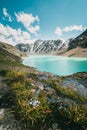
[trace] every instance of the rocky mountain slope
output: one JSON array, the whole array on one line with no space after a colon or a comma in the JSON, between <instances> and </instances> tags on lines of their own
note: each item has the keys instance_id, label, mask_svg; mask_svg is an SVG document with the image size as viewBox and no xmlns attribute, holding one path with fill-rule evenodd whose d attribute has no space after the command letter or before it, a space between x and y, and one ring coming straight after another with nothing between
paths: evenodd
<instances>
[{"instance_id":1,"label":"rocky mountain slope","mask_svg":"<svg viewBox=\"0 0 87 130\"><path fill-rule=\"evenodd\" d=\"M17 43L16 48L23 52L35 54L48 54L53 53L54 55L57 51L58 53L58 51L61 47L63 43L63 41L61 40L44 40L46 41L42 40L38 40L33 43L35 44L18 44Z\"/></svg>"},{"instance_id":2,"label":"rocky mountain slope","mask_svg":"<svg viewBox=\"0 0 87 130\"><path fill-rule=\"evenodd\" d=\"M85 31L77 37L75 39L71 39L73 40L69 43L67 50L64 54L61 55L64 56L68 56L81 57L87 57L87 30Z\"/></svg>"},{"instance_id":3,"label":"rocky mountain slope","mask_svg":"<svg viewBox=\"0 0 87 130\"><path fill-rule=\"evenodd\" d=\"M8 64L9 63L10 65L10 62L18 62L22 59L19 57L22 53L17 50L16 48L5 43L0 43L0 65L3 66L4 66L6 62ZM17 52L17 56L16 54ZM9 51L8 52L8 50L9 50Z\"/></svg>"},{"instance_id":4,"label":"rocky mountain slope","mask_svg":"<svg viewBox=\"0 0 87 130\"><path fill-rule=\"evenodd\" d=\"M29 52L31 51L31 46L29 44L25 44L22 43L18 44L17 43L16 47L19 51L20 49L20 52L26 52L24 53Z\"/></svg>"},{"instance_id":5,"label":"rocky mountain slope","mask_svg":"<svg viewBox=\"0 0 87 130\"><path fill-rule=\"evenodd\" d=\"M76 48L76 47L87 48L87 30L85 31L77 37L71 41L68 47L68 50Z\"/></svg>"},{"instance_id":6,"label":"rocky mountain slope","mask_svg":"<svg viewBox=\"0 0 87 130\"><path fill-rule=\"evenodd\" d=\"M61 40L48 40L44 41L42 40L38 40L34 43L33 48L33 52L36 53L41 53L39 54L43 53L41 54L47 53L48 54L52 53L56 53L61 47L63 43L63 41Z\"/></svg>"},{"instance_id":7,"label":"rocky mountain slope","mask_svg":"<svg viewBox=\"0 0 87 130\"><path fill-rule=\"evenodd\" d=\"M33 43L35 44L17 44L16 47L18 49L21 51L26 53L27 54L54 54L66 56L70 56L83 57L87 57L87 30L85 31L77 37L73 39L72 38L67 40L68 41L63 42L62 40L38 40ZM80 53L77 53L77 49L78 51Z\"/></svg>"},{"instance_id":8,"label":"rocky mountain slope","mask_svg":"<svg viewBox=\"0 0 87 130\"><path fill-rule=\"evenodd\" d=\"M15 47L12 46L12 45L2 42L0 42L0 49L3 49L5 52L5 50L14 55L21 57L25 55L26 54L24 54Z\"/></svg>"}]
</instances>

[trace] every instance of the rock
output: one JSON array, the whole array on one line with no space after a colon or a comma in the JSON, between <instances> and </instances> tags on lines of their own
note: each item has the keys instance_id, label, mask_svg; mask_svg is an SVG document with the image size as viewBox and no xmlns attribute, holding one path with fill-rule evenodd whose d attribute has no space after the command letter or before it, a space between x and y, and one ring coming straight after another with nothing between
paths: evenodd
<instances>
[{"instance_id":1,"label":"rock","mask_svg":"<svg viewBox=\"0 0 87 130\"><path fill-rule=\"evenodd\" d=\"M0 130L23 130L21 129L26 130L22 127L19 126L23 126L19 124L15 119L15 118L10 109L7 109L3 108L1 109L0 110Z\"/></svg>"},{"instance_id":2,"label":"rock","mask_svg":"<svg viewBox=\"0 0 87 130\"><path fill-rule=\"evenodd\" d=\"M87 89L83 84L76 80L71 78L69 78L65 79L62 83L62 86L65 87L75 90L76 92L83 96L87 96Z\"/></svg>"},{"instance_id":3,"label":"rock","mask_svg":"<svg viewBox=\"0 0 87 130\"><path fill-rule=\"evenodd\" d=\"M35 84L40 90L44 90L44 85L40 82L36 82Z\"/></svg>"}]
</instances>

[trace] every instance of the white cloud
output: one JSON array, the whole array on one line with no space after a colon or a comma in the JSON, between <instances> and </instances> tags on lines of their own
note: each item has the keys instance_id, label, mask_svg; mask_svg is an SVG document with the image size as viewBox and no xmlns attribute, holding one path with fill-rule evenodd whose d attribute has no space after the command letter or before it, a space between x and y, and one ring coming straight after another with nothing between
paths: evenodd
<instances>
[{"instance_id":1,"label":"white cloud","mask_svg":"<svg viewBox=\"0 0 87 130\"><path fill-rule=\"evenodd\" d=\"M63 28L57 27L55 33L57 36L62 36L63 32L69 32L78 31L82 31L86 30L87 27L85 27L82 25L74 25L72 26L67 26Z\"/></svg>"},{"instance_id":2,"label":"white cloud","mask_svg":"<svg viewBox=\"0 0 87 130\"><path fill-rule=\"evenodd\" d=\"M62 29L58 27L57 26L55 33L56 35L61 36L62 34Z\"/></svg>"},{"instance_id":3,"label":"white cloud","mask_svg":"<svg viewBox=\"0 0 87 130\"><path fill-rule=\"evenodd\" d=\"M4 15L3 20L5 20L5 18L8 18L8 21L11 22L12 22L12 18L13 19L11 15L8 13L6 8L3 8L3 13Z\"/></svg>"},{"instance_id":4,"label":"white cloud","mask_svg":"<svg viewBox=\"0 0 87 130\"><path fill-rule=\"evenodd\" d=\"M27 31L23 31L20 29L14 29L11 27L7 25L8 26L4 26L4 25L0 23L0 41L1 41L11 44L16 45L14 44L21 43L26 43L24 44L28 43L32 43L33 40L29 39L31 38L29 33Z\"/></svg>"},{"instance_id":5,"label":"white cloud","mask_svg":"<svg viewBox=\"0 0 87 130\"><path fill-rule=\"evenodd\" d=\"M75 25L73 26L67 26L64 28L63 29L64 32L77 31L83 31L83 26L81 25Z\"/></svg>"},{"instance_id":6,"label":"white cloud","mask_svg":"<svg viewBox=\"0 0 87 130\"><path fill-rule=\"evenodd\" d=\"M15 13L16 18L18 22L21 22L26 29L31 33L36 35L38 33L36 32L40 30L39 23L39 17L37 16L34 17L32 14L27 14L23 12L19 12L21 13L16 14L18 13ZM33 25L36 21L37 23L37 25L33 26Z\"/></svg>"},{"instance_id":7,"label":"white cloud","mask_svg":"<svg viewBox=\"0 0 87 130\"><path fill-rule=\"evenodd\" d=\"M15 42L11 39L13 38L10 38L6 39L5 36L0 34L0 41L3 42L13 45L15 45Z\"/></svg>"},{"instance_id":8,"label":"white cloud","mask_svg":"<svg viewBox=\"0 0 87 130\"><path fill-rule=\"evenodd\" d=\"M37 39L30 39L29 42L29 44L33 44Z\"/></svg>"},{"instance_id":9,"label":"white cloud","mask_svg":"<svg viewBox=\"0 0 87 130\"><path fill-rule=\"evenodd\" d=\"M35 27L32 26L28 28L28 31L36 35L37 37L37 33L36 32L40 30L40 28L37 24Z\"/></svg>"}]
</instances>

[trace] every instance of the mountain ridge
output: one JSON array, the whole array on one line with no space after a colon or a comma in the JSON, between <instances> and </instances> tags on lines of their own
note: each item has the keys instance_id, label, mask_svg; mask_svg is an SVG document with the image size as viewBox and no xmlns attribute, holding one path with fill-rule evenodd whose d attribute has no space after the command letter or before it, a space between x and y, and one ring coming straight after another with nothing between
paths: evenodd
<instances>
[{"instance_id":1,"label":"mountain ridge","mask_svg":"<svg viewBox=\"0 0 87 130\"><path fill-rule=\"evenodd\" d=\"M85 31L75 38L73 38L69 39L64 42L61 40L40 40L40 39L34 42L34 44L22 44L24 43L18 44L16 46L16 48L23 52L24 52L29 55L30 54L48 54L68 56L84 57L87 57L87 30L85 30ZM77 52L78 49L75 48L80 48L80 56Z\"/></svg>"},{"instance_id":2,"label":"mountain ridge","mask_svg":"<svg viewBox=\"0 0 87 130\"><path fill-rule=\"evenodd\" d=\"M71 41L70 46L69 45L68 50L78 47L87 48L87 28L85 31Z\"/></svg>"}]
</instances>

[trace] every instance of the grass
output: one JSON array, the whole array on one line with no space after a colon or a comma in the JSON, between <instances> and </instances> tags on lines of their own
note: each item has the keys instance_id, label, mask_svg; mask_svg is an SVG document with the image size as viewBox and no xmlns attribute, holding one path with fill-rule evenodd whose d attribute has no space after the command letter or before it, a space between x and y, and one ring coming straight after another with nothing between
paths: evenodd
<instances>
[{"instance_id":1,"label":"grass","mask_svg":"<svg viewBox=\"0 0 87 130\"><path fill-rule=\"evenodd\" d=\"M79 103L87 103L87 97L82 96L79 94L74 90L70 89L66 87L62 87L60 83L61 83L61 79L64 79L60 77L60 79L59 79L56 81L55 81L51 79L47 80L48 81L43 81L43 82L48 84L49 85L54 89L55 89L58 96L63 96L63 97L71 99L77 101Z\"/></svg>"},{"instance_id":2,"label":"grass","mask_svg":"<svg viewBox=\"0 0 87 130\"><path fill-rule=\"evenodd\" d=\"M35 73L34 75L19 71L15 71L13 70L6 72L7 81L11 88L11 90L8 97L9 97L9 102L11 102L13 110L17 120L21 120L19 121L22 122L27 130L35 130L33 129L39 130L50 129L48 128L52 127L53 122L57 122L55 123L59 124L59 128L61 128L61 130L65 130L65 127L68 129L74 130L72 129L76 128L80 130L86 130L87 126L87 106L85 105L87 100L83 97L79 95L74 91L69 89L65 89L60 86L59 85L56 81L48 80L42 82L49 84L47 85L51 85L52 88L55 89L58 96L63 97L69 99L75 100L78 103L76 104L70 104L67 106L65 106L61 109L59 109L59 108L61 104L60 102L57 102L53 104L47 102L47 93L43 91L37 96L31 91L34 87L34 90L36 86L32 86L32 82L37 80L37 78L35 78ZM40 105L38 107L34 108L29 103L29 101L32 97L37 100L40 101ZM31 75L31 77L29 76ZM83 102L83 106L82 104ZM74 123L74 127L73 125Z\"/></svg>"}]
</instances>

